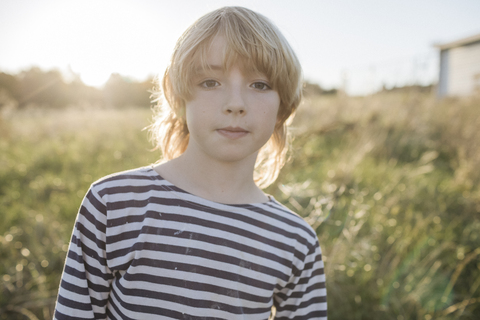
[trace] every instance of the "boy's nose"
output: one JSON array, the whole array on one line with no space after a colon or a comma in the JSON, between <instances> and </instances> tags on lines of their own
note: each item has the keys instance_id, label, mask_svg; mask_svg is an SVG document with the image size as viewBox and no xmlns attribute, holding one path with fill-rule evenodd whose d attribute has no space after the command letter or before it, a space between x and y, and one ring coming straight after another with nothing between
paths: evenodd
<instances>
[{"instance_id":1,"label":"boy's nose","mask_svg":"<svg viewBox=\"0 0 480 320\"><path fill-rule=\"evenodd\" d=\"M241 88L232 88L229 92L228 98L224 108L224 112L228 113L241 114L245 114L246 112L246 107L245 103L244 94Z\"/></svg>"},{"instance_id":2,"label":"boy's nose","mask_svg":"<svg viewBox=\"0 0 480 320\"><path fill-rule=\"evenodd\" d=\"M246 110L245 109L244 107L240 106L229 106L225 108L226 113L244 114Z\"/></svg>"}]
</instances>

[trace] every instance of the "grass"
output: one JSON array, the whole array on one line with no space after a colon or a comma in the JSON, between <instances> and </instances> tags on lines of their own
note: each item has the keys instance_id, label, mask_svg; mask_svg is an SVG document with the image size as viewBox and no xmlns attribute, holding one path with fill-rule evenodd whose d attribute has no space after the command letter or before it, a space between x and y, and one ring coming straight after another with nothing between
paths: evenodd
<instances>
[{"instance_id":1,"label":"grass","mask_svg":"<svg viewBox=\"0 0 480 320\"><path fill-rule=\"evenodd\" d=\"M295 157L284 171L281 180L283 184L275 195L305 217L316 229L326 257L327 286L331 319L473 319L480 311L480 216L480 200L478 167L480 135L476 129L480 119L480 98L438 101L432 96L412 92L400 94L382 94L361 98L320 98L309 101L297 121L299 134L294 145Z\"/></svg>"},{"instance_id":2,"label":"grass","mask_svg":"<svg viewBox=\"0 0 480 320\"><path fill-rule=\"evenodd\" d=\"M60 277L71 232L78 207L90 184L97 179L111 173L145 165L156 160L147 139L147 133L140 130L148 124L150 112L144 109L104 110L70 110L61 111L33 110L20 111L3 120L3 132L0 147L0 210L3 222L0 227L1 243L0 258L3 262L0 271L2 286L0 297L0 319L51 319Z\"/></svg>"},{"instance_id":3,"label":"grass","mask_svg":"<svg viewBox=\"0 0 480 320\"><path fill-rule=\"evenodd\" d=\"M480 312L480 174L476 168L480 167L480 97L437 101L428 94L409 92L371 95L367 97L325 96L309 97L302 106L293 124L296 134L292 147L292 157L278 179L267 191L304 217L317 231L325 258L330 319L474 319ZM91 183L104 175L156 162L158 154L150 151L146 132L140 130L149 124L150 110L134 108L91 110L87 108L55 111L41 110L21 110L4 114L0 121L0 211L3 222L0 226L0 282L0 319L50 319L71 232L80 201Z\"/></svg>"}]
</instances>

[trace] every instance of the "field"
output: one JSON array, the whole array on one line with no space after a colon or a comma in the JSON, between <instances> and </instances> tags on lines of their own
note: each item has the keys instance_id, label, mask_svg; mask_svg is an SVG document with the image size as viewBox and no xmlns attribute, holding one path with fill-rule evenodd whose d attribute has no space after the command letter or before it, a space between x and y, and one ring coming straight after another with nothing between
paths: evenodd
<instances>
[{"instance_id":1,"label":"field","mask_svg":"<svg viewBox=\"0 0 480 320\"><path fill-rule=\"evenodd\" d=\"M326 267L329 311L329 319L386 319L399 320L422 319L475 319L480 311L480 165L480 97L437 100L430 94L409 91L380 93L365 97L349 97L341 95L310 96L304 102L293 123L292 157L283 170L277 182L266 191L304 217L316 229L323 250ZM18 110L4 109L0 115L0 269L0 319L51 319L60 277L72 228L81 199L92 182L105 175L155 162L160 154L151 151L147 132L141 130L150 123L151 111L144 108L71 108L55 110L29 108Z\"/></svg>"}]
</instances>

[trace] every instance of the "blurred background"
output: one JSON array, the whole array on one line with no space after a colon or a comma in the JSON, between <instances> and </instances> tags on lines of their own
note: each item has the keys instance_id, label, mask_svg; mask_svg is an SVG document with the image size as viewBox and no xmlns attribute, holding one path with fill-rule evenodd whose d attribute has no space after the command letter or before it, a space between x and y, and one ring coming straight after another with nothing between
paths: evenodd
<instances>
[{"instance_id":1,"label":"blurred background","mask_svg":"<svg viewBox=\"0 0 480 320\"><path fill-rule=\"evenodd\" d=\"M104 175L154 163L162 155L153 151L144 128L151 123L150 94L153 77L163 73L177 38L198 16L225 5L241 5L257 11L272 19L287 37L301 60L305 76L305 98L292 125L294 136L290 159L275 184L265 190L306 219L317 232L324 253L330 319L479 319L480 309L480 72L480 2L475 0L443 1L260 1L66 1L0 0L0 231L0 319L51 319L66 252L78 207L90 184Z\"/></svg>"}]
</instances>

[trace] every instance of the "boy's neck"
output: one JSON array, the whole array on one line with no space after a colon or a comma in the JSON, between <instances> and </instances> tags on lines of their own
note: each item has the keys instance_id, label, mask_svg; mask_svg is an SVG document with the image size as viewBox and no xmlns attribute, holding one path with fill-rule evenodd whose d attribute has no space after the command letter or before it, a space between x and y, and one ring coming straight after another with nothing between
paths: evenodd
<instances>
[{"instance_id":1,"label":"boy's neck","mask_svg":"<svg viewBox=\"0 0 480 320\"><path fill-rule=\"evenodd\" d=\"M253 173L255 161L255 155L240 162L223 162L207 161L189 156L187 152L178 157L155 167L155 170L164 178L178 187L193 194L212 201L228 204L236 204L259 203L268 201L267 196L258 188L253 179Z\"/></svg>"}]
</instances>

